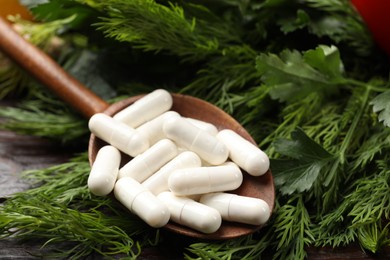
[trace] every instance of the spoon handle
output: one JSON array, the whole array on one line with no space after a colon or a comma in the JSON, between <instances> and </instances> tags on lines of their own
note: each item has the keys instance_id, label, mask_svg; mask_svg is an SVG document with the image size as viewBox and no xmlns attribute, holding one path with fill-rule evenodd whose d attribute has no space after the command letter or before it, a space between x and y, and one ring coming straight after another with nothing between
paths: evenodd
<instances>
[{"instance_id":1,"label":"spoon handle","mask_svg":"<svg viewBox=\"0 0 390 260\"><path fill-rule=\"evenodd\" d=\"M2 51L15 62L51 90L58 96L73 107L88 119L95 113L102 112L108 107L108 103L99 97L70 75L50 57L41 50L27 41L13 29L9 23L4 19L0 17L0 50Z\"/></svg>"}]
</instances>

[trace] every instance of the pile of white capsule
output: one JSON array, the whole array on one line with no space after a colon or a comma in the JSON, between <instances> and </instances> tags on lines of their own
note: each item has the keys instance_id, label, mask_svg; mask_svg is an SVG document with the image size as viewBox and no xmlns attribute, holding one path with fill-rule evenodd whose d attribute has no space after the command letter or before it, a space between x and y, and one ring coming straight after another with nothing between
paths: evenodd
<instances>
[{"instance_id":1,"label":"pile of white capsule","mask_svg":"<svg viewBox=\"0 0 390 260\"><path fill-rule=\"evenodd\" d=\"M226 129L220 131L212 124L192 118L186 118L171 110L173 101L170 93L162 89L157 89L111 117L102 113L96 114L89 120L89 128L92 133L109 144L100 149L92 166L88 181L89 191L98 196L105 196L113 191L115 198L133 213L137 215L149 225L157 228L166 225L169 220L204 233L212 233L218 230L223 220L256 225L264 224L270 216L270 209L267 203L260 199L242 196L224 192L237 189L243 181L243 175L241 169L254 176L259 176L267 172L269 165L268 155L233 131ZM121 167L121 151L133 158Z\"/></svg>"}]
</instances>

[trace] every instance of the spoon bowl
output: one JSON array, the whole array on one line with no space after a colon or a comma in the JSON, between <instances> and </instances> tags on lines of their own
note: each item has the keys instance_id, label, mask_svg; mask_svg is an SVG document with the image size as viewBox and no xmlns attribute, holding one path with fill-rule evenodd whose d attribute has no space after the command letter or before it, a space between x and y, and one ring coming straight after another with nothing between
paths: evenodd
<instances>
[{"instance_id":1,"label":"spoon bowl","mask_svg":"<svg viewBox=\"0 0 390 260\"><path fill-rule=\"evenodd\" d=\"M28 42L21 36L13 30L11 26L4 19L0 17L0 49L15 62L29 73L36 79L51 90L85 117L88 119L94 114L103 112L112 116L142 97L142 95L129 98L110 105L92 92L82 84L71 76L60 66L46 54L35 46ZM172 110L177 112L183 116L197 119L214 124L218 130L226 129L230 129L236 132L252 143L256 145L256 143L247 131L235 120L221 109L205 101L194 97L178 94L173 94L173 105ZM252 233L260 229L263 226L256 226L223 221L222 226L215 232L211 234L204 234L183 226L170 222L164 228L182 235L199 238L212 239L225 239L237 237ZM241 186L236 190L232 192L240 195L263 199L269 206L272 212L274 205L274 199L275 193L273 179L270 170L262 176L255 177L243 172L244 178ZM97 152L106 143L91 134L88 151L90 165L94 162Z\"/></svg>"},{"instance_id":2,"label":"spoon bowl","mask_svg":"<svg viewBox=\"0 0 390 260\"><path fill-rule=\"evenodd\" d=\"M229 129L233 130L252 143L257 145L250 135L236 120L219 108L203 100L191 96L178 94L172 94L173 100L173 105L171 110L178 112L181 116L193 118L214 124L218 130ZM225 239L238 237L252 233L260 229L263 226L256 226L231 222L223 221L221 227L215 232L211 234L205 234L184 226L175 223L170 221L164 228L180 234L192 237L207 239ZM243 181L240 187L231 192L239 195L263 199L272 211L274 204L274 190L273 179L270 170L261 176L255 177L243 172ZM112 116L141 98L144 95L139 95L123 100L112 105L103 112L108 115ZM96 157L98 150L108 144L103 141L91 133L88 152L91 165ZM122 156L130 159L127 155Z\"/></svg>"}]
</instances>

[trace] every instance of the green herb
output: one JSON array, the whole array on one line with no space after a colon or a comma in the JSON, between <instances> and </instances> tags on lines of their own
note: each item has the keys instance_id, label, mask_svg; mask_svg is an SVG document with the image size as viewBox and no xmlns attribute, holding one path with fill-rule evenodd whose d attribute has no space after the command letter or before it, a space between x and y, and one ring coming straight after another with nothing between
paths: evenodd
<instances>
[{"instance_id":1,"label":"green herb","mask_svg":"<svg viewBox=\"0 0 390 260\"><path fill-rule=\"evenodd\" d=\"M83 42L64 46L74 54L55 58L68 69L79 72L86 84L97 75L99 85L105 99L122 97L163 87L169 90L197 96L215 104L231 114L244 125L259 145L271 158L271 169L275 179L277 195L275 211L267 226L255 234L226 241L191 241L183 253L186 259L258 259L266 254L278 259L305 259L307 246L344 246L357 241L364 250L376 253L389 244L389 221L390 101L388 77L390 68L387 57L376 47L367 28L348 0L341 0L189 1L135 1L113 0L63 1L51 0L32 9L34 13L46 21L41 26L49 26L57 21L63 30L68 26L72 31L52 30L57 36L82 35ZM82 256L94 251L107 255L122 253L130 257L136 257L143 247L169 240L169 234L158 234L131 216L112 200L91 196L85 186L89 167L85 157L76 161L27 174L32 181L40 182L40 186L9 198L0 208L0 218L6 219L0 230L0 237L10 236L28 238L36 235L51 243L67 240L75 242L66 256ZM23 101L20 108L1 110L1 115L9 119L2 125L16 131L53 138L64 141L86 142L86 122L51 95L37 90L36 85L26 80L25 87L31 95L19 95ZM6 63L6 69L0 70L1 76L7 84L2 96L12 92L18 95L17 86L22 78ZM51 221L57 223L68 218L72 225L81 225L81 233L74 233L62 225L57 229L50 225ZM40 202L28 201L32 194L40 197ZM111 244L104 244L104 236L113 237ZM147 240L139 238L147 233Z\"/></svg>"},{"instance_id":2,"label":"green herb","mask_svg":"<svg viewBox=\"0 0 390 260\"><path fill-rule=\"evenodd\" d=\"M45 169L26 172L25 177L35 182L40 182L41 186L15 195L12 199L7 200L1 208L0 215L0 238L15 237L22 239L34 238L35 239L46 239L45 245L53 243L70 243L69 249L63 252L56 252L63 256L71 255L75 258L80 258L96 251L103 255L125 254L134 258L139 254L141 245L150 245L157 234L140 220L127 212L111 199L92 196L88 190L86 182L90 168L85 155L75 161ZM138 240L132 239L139 235Z\"/></svg>"},{"instance_id":3,"label":"green herb","mask_svg":"<svg viewBox=\"0 0 390 260\"><path fill-rule=\"evenodd\" d=\"M387 91L379 95L372 100L370 104L374 105L373 106L374 112L378 113L378 117L379 121L383 121L384 125L388 127L390 127L390 103L388 102L390 99L390 92L388 89Z\"/></svg>"},{"instance_id":4,"label":"green herb","mask_svg":"<svg viewBox=\"0 0 390 260\"><path fill-rule=\"evenodd\" d=\"M319 145L314 142L307 137L302 130L298 129L292 133L292 140L277 140L274 144L276 151L281 154L295 159L297 160L276 160L272 161L273 169L275 172L274 176L276 185L280 187L281 194L291 194L295 192L301 192L310 190L314 182L316 182L320 174L326 174L329 168L328 164L333 161L333 156L326 151Z\"/></svg>"},{"instance_id":5,"label":"green herb","mask_svg":"<svg viewBox=\"0 0 390 260\"><path fill-rule=\"evenodd\" d=\"M30 99L26 100L17 107L8 107L0 109L0 116L8 119L0 126L0 127L6 129L13 130L21 134L27 134L59 140L63 143L68 143L82 137L87 136L88 132L87 124L84 120L72 113L70 111L64 104L64 103L56 99L46 91L42 90L42 86L34 86L30 85Z\"/></svg>"},{"instance_id":6,"label":"green herb","mask_svg":"<svg viewBox=\"0 0 390 260\"><path fill-rule=\"evenodd\" d=\"M383 223L383 219L388 219L390 215L390 198L389 187L390 169L387 161L378 161L377 164L380 171L378 175L371 175L357 180L351 188L351 192L345 197L343 201L335 210L324 216L319 223L318 231L319 238L316 243L318 245L327 245L336 246L345 245L352 241L359 240L363 247L368 249L373 252L377 252L382 246L389 245L388 231L389 226Z\"/></svg>"}]
</instances>

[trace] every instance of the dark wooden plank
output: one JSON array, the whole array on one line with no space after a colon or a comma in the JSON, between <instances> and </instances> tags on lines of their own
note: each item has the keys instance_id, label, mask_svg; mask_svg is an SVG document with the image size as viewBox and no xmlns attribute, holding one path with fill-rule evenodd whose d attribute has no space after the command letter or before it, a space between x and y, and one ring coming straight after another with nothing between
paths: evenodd
<instances>
[{"instance_id":1,"label":"dark wooden plank","mask_svg":"<svg viewBox=\"0 0 390 260\"><path fill-rule=\"evenodd\" d=\"M345 247L335 248L327 247L321 248L317 248L313 247L307 248L308 259L323 260L390 260L390 248L385 248L383 251L376 254L372 254L364 252L359 245L355 244L350 245Z\"/></svg>"},{"instance_id":2,"label":"dark wooden plank","mask_svg":"<svg viewBox=\"0 0 390 260\"><path fill-rule=\"evenodd\" d=\"M42 138L19 135L9 131L2 130L0 133L0 198L4 198L13 193L27 189L29 185L20 178L20 174L22 171L43 168L64 162L68 160L70 155L69 151L65 151L58 148L54 143Z\"/></svg>"}]
</instances>

